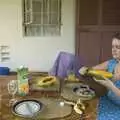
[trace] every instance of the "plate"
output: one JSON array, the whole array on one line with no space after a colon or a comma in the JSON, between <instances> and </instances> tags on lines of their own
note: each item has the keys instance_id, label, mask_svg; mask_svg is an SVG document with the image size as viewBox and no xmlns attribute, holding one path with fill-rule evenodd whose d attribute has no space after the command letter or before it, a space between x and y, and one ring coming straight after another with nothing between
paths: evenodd
<instances>
[{"instance_id":1,"label":"plate","mask_svg":"<svg viewBox=\"0 0 120 120\"><path fill-rule=\"evenodd\" d=\"M22 100L15 103L12 108L12 112L16 115L20 116L21 117L27 117L28 118L36 116L38 113L42 111L43 107L43 105L40 101L36 100L32 100L28 99L30 100Z\"/></svg>"},{"instance_id":2,"label":"plate","mask_svg":"<svg viewBox=\"0 0 120 120\"><path fill-rule=\"evenodd\" d=\"M84 85L79 85L81 86L77 86L73 88L73 92L78 96L82 98L86 98L86 100L88 100L94 97L95 95L95 91L90 88L88 87L90 86Z\"/></svg>"}]
</instances>

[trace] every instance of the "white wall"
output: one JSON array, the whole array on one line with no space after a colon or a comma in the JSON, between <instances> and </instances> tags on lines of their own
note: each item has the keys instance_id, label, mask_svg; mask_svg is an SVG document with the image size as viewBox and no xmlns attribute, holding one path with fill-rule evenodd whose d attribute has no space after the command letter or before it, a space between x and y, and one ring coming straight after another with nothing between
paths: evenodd
<instances>
[{"instance_id":1,"label":"white wall","mask_svg":"<svg viewBox=\"0 0 120 120\"><path fill-rule=\"evenodd\" d=\"M39 71L49 71L49 70L52 66L55 59L59 51L65 51L73 53L75 52L75 4L75 0L63 0L62 13L62 22L63 20L62 35L59 37L38 37L34 38L34 37L29 38L23 37L22 32L22 9L21 4L22 0L0 0L0 45L9 45L10 47L10 56L11 58L9 62L5 63L0 63L0 66L7 66L14 70L21 65L29 66L30 70Z\"/></svg>"}]
</instances>

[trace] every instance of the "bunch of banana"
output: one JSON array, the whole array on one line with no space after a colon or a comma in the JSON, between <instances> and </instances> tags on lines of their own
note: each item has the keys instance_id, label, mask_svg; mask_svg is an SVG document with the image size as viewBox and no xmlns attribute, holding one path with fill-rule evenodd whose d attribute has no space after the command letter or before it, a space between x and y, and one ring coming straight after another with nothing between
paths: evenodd
<instances>
[{"instance_id":1,"label":"bunch of banana","mask_svg":"<svg viewBox=\"0 0 120 120\"><path fill-rule=\"evenodd\" d=\"M100 79L109 78L109 79L113 77L113 74L109 72L101 70L95 70L90 68L84 67L79 71L81 75L85 75L97 77L95 78L99 80Z\"/></svg>"},{"instance_id":2,"label":"bunch of banana","mask_svg":"<svg viewBox=\"0 0 120 120\"><path fill-rule=\"evenodd\" d=\"M37 85L41 87L48 87L56 83L56 81L57 81L55 76L47 76L45 77L41 77L43 78L39 79Z\"/></svg>"},{"instance_id":3,"label":"bunch of banana","mask_svg":"<svg viewBox=\"0 0 120 120\"><path fill-rule=\"evenodd\" d=\"M113 77L112 73L106 71L100 70L95 70L91 69L90 71L89 69L87 74L93 75L96 76L102 76L106 78L112 78Z\"/></svg>"},{"instance_id":4,"label":"bunch of banana","mask_svg":"<svg viewBox=\"0 0 120 120\"><path fill-rule=\"evenodd\" d=\"M68 74L67 78L64 79L67 81L72 81L70 82L80 81L78 80L80 79L76 78L75 73L72 72Z\"/></svg>"},{"instance_id":5,"label":"bunch of banana","mask_svg":"<svg viewBox=\"0 0 120 120\"><path fill-rule=\"evenodd\" d=\"M76 103L74 102L66 101L65 99L64 103L70 105L72 105L74 110L75 110L75 112L81 115L83 114L86 108L82 101L79 99L78 99Z\"/></svg>"},{"instance_id":6,"label":"bunch of banana","mask_svg":"<svg viewBox=\"0 0 120 120\"><path fill-rule=\"evenodd\" d=\"M74 109L76 113L81 114L79 115L83 114L84 110L85 112L85 105L81 102L80 98L74 106Z\"/></svg>"}]
</instances>

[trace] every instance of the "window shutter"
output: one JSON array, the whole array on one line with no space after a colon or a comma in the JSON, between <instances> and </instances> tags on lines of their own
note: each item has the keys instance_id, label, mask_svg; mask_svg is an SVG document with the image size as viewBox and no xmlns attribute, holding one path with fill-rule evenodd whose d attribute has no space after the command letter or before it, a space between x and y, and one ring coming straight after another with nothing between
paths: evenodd
<instances>
[{"instance_id":1,"label":"window shutter","mask_svg":"<svg viewBox=\"0 0 120 120\"><path fill-rule=\"evenodd\" d=\"M103 25L120 25L120 0L103 0Z\"/></svg>"},{"instance_id":2,"label":"window shutter","mask_svg":"<svg viewBox=\"0 0 120 120\"><path fill-rule=\"evenodd\" d=\"M79 11L78 9L79 15L79 23L77 24L82 25L97 25L98 23L98 8L99 10L98 6L99 2L98 4L98 0L79 0L78 4L79 2Z\"/></svg>"}]
</instances>

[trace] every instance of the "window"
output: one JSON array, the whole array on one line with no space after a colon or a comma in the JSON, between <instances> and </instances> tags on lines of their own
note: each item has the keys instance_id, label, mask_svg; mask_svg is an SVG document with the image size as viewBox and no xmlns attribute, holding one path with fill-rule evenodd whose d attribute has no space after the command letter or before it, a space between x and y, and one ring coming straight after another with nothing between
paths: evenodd
<instances>
[{"instance_id":1,"label":"window","mask_svg":"<svg viewBox=\"0 0 120 120\"><path fill-rule=\"evenodd\" d=\"M59 36L61 32L61 0L23 0L23 26L24 36Z\"/></svg>"}]
</instances>

